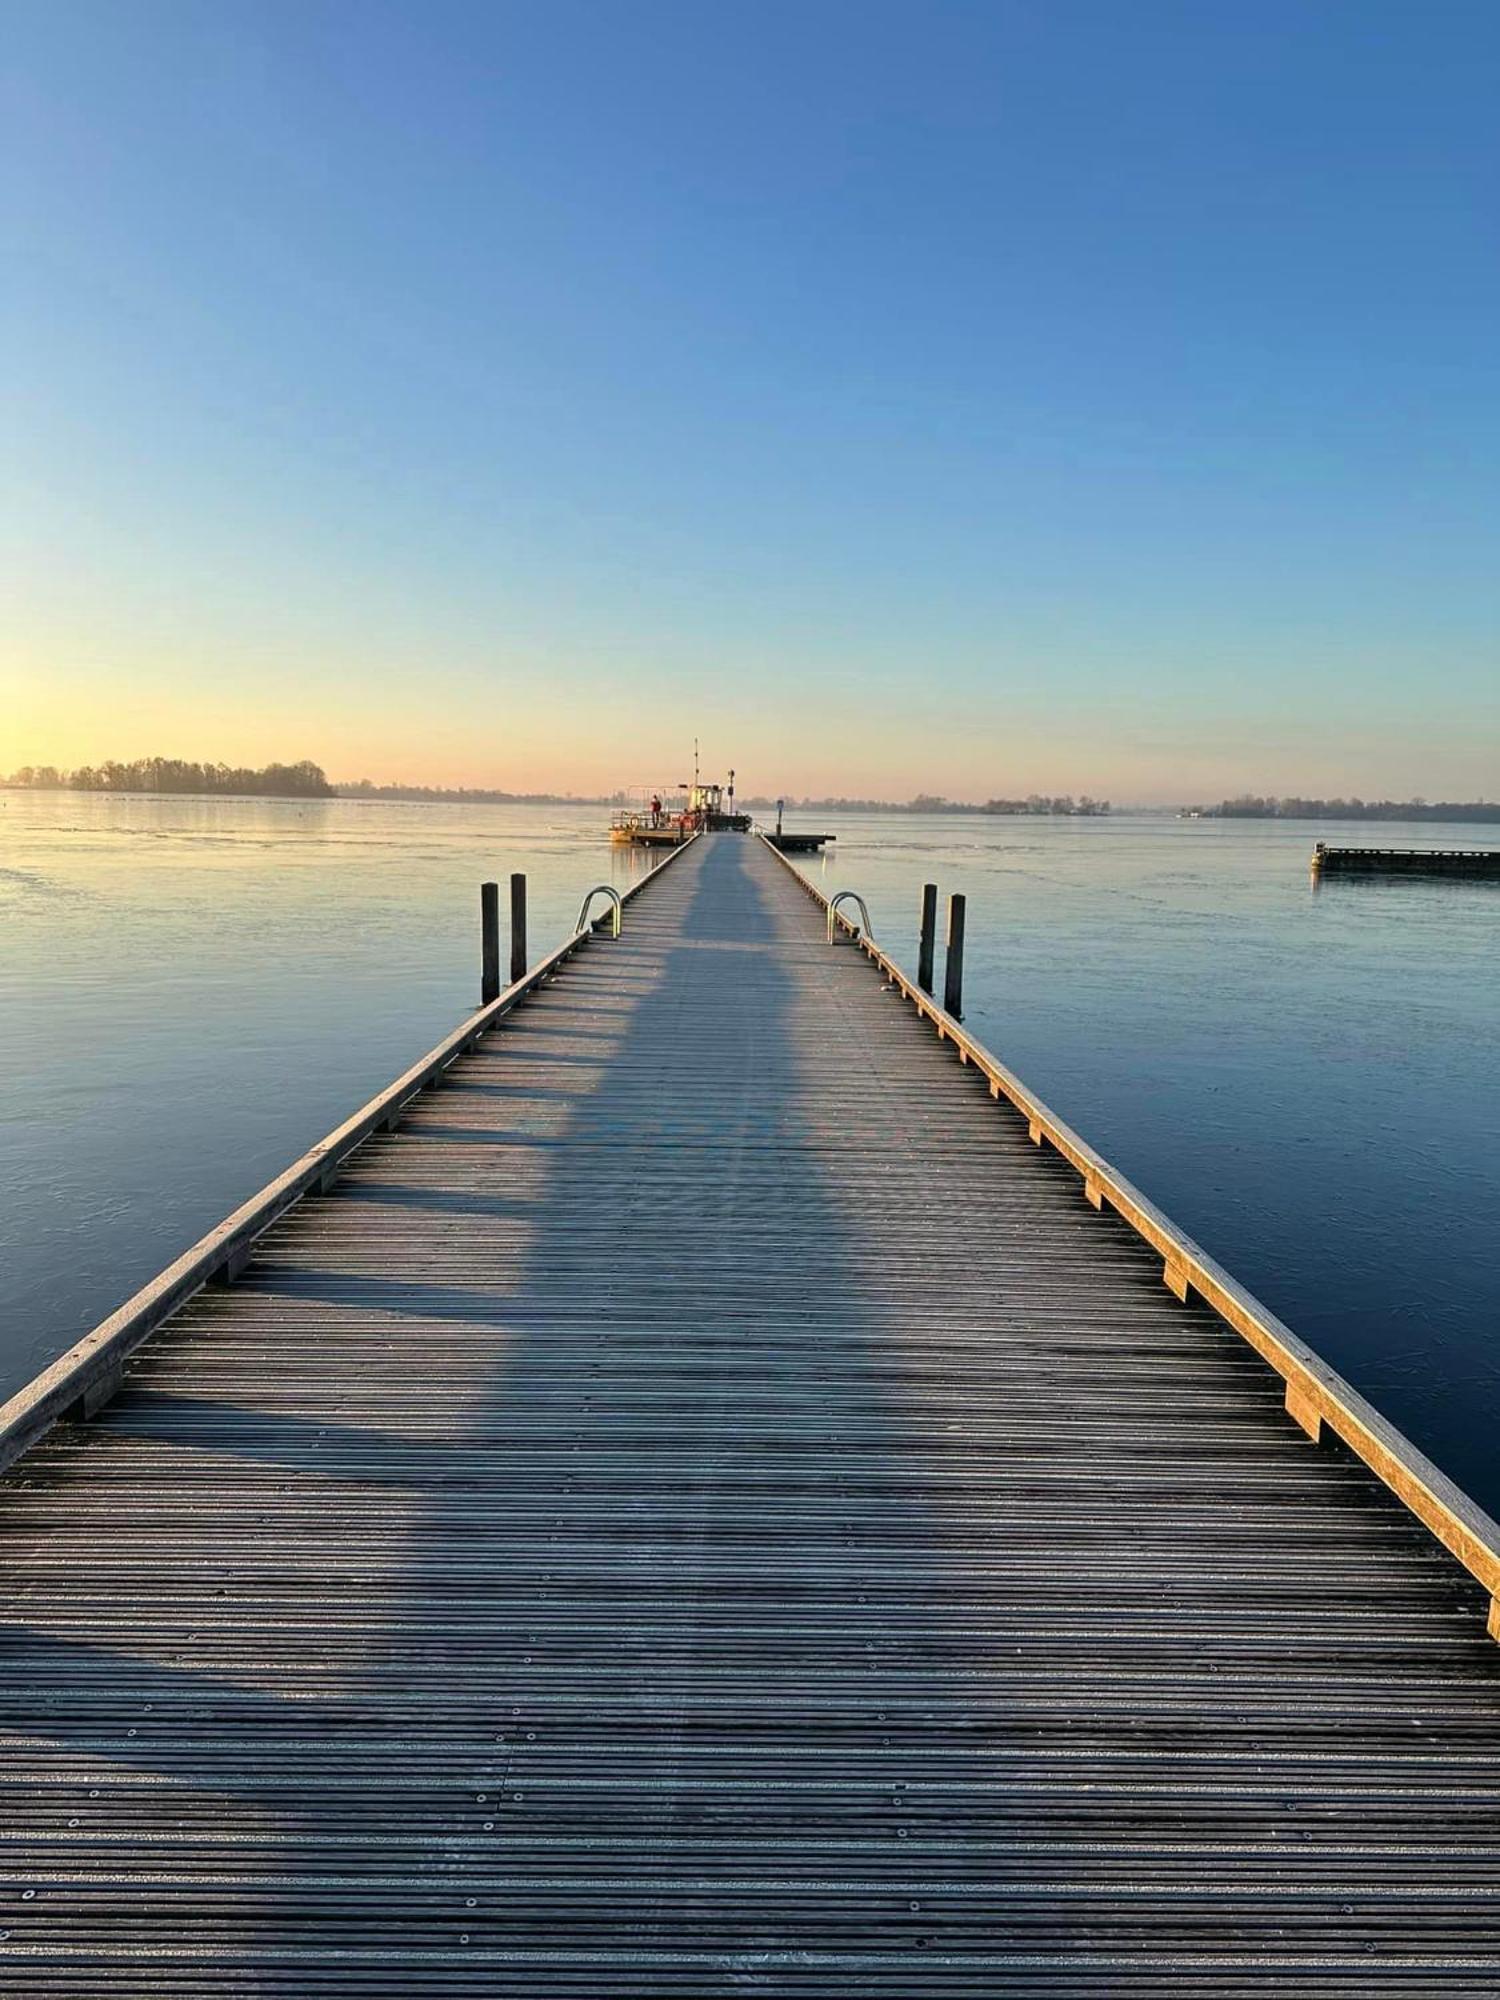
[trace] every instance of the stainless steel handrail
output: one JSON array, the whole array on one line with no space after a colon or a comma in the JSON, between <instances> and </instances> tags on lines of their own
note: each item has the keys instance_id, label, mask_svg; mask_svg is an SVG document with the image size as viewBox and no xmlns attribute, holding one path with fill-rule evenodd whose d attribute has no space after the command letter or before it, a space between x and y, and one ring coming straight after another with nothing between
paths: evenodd
<instances>
[{"instance_id":1,"label":"stainless steel handrail","mask_svg":"<svg viewBox=\"0 0 1500 2000\"><path fill-rule=\"evenodd\" d=\"M854 890L845 888L838 891L828 903L827 941L830 945L835 942L836 926L842 923L857 940L861 935L868 940L872 935L868 910L863 897ZM861 927L856 927L839 912L839 904L849 899L858 905L861 919Z\"/></svg>"},{"instance_id":2,"label":"stainless steel handrail","mask_svg":"<svg viewBox=\"0 0 1500 2000\"><path fill-rule=\"evenodd\" d=\"M621 932L622 916L622 899L618 892L606 884L599 884L588 891L581 905L575 929L575 937L591 927L590 910L594 899L601 894L611 899L612 936L618 938Z\"/></svg>"}]
</instances>

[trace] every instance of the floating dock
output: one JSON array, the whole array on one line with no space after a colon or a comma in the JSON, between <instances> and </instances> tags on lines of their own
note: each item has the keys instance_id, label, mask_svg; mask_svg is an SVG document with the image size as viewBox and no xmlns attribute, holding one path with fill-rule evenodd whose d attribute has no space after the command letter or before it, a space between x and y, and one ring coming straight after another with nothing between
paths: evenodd
<instances>
[{"instance_id":1,"label":"floating dock","mask_svg":"<svg viewBox=\"0 0 1500 2000\"><path fill-rule=\"evenodd\" d=\"M645 819L632 815L619 817L611 826L610 837L613 844L666 849L680 847L693 837L693 830L676 819L653 825L648 815Z\"/></svg>"},{"instance_id":2,"label":"floating dock","mask_svg":"<svg viewBox=\"0 0 1500 2000\"><path fill-rule=\"evenodd\" d=\"M771 848L780 853L810 853L821 852L822 848L836 839L835 835L829 833L784 829L785 799L778 799L776 821L773 829L760 829L761 836Z\"/></svg>"},{"instance_id":3,"label":"floating dock","mask_svg":"<svg viewBox=\"0 0 1500 2000\"><path fill-rule=\"evenodd\" d=\"M858 940L762 841L702 835L631 891L618 940L587 932L528 972L0 1411L5 1564L0 1992L31 1996L525 1996L900 1996L1494 1995L1500 1988L1500 1654L1484 1627L1500 1574L1500 1530L863 936Z\"/></svg>"},{"instance_id":4,"label":"floating dock","mask_svg":"<svg viewBox=\"0 0 1500 2000\"><path fill-rule=\"evenodd\" d=\"M768 845L780 853L798 853L819 852L826 845L836 839L836 835L825 833L784 831L779 829L762 835Z\"/></svg>"},{"instance_id":5,"label":"floating dock","mask_svg":"<svg viewBox=\"0 0 1500 2000\"><path fill-rule=\"evenodd\" d=\"M1500 881L1500 848L1463 850L1355 848L1330 846L1320 842L1313 848L1312 871L1315 877L1326 875L1410 875L1493 880Z\"/></svg>"}]
</instances>

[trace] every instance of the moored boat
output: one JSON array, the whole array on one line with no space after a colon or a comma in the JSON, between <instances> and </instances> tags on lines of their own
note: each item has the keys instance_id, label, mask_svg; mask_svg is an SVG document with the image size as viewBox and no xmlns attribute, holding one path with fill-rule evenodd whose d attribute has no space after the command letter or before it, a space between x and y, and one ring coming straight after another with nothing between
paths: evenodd
<instances>
[{"instance_id":1,"label":"moored boat","mask_svg":"<svg viewBox=\"0 0 1500 2000\"><path fill-rule=\"evenodd\" d=\"M695 778L692 783L669 787L636 787L627 794L628 802L614 813L609 831L612 843L655 847L679 845L698 831L749 832L752 816L735 810L734 769L729 770L727 787Z\"/></svg>"}]
</instances>

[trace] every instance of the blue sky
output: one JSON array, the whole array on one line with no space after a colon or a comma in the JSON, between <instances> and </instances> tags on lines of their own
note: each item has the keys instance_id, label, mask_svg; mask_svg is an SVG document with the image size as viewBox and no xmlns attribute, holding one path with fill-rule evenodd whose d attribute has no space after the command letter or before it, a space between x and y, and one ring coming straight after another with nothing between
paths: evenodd
<instances>
[{"instance_id":1,"label":"blue sky","mask_svg":"<svg viewBox=\"0 0 1500 2000\"><path fill-rule=\"evenodd\" d=\"M113 755L313 756L337 774L585 787L650 779L695 731L758 790L974 794L1038 787L1164 800L1242 788L1500 794L1497 586L1500 9L1491 4L756 4L10 4L2 67L7 591L15 610L0 682L0 763Z\"/></svg>"}]
</instances>

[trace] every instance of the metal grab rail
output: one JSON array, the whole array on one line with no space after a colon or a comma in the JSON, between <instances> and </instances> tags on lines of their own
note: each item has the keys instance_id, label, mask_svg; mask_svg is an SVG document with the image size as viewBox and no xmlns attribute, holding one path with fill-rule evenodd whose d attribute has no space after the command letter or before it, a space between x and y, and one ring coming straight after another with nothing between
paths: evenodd
<instances>
[{"instance_id":1,"label":"metal grab rail","mask_svg":"<svg viewBox=\"0 0 1500 2000\"><path fill-rule=\"evenodd\" d=\"M606 884L600 884L589 890L583 900L575 928L575 937L590 928L591 921L589 913L594 898L602 894L611 899L612 937L618 938L621 932L622 916L622 899L618 892Z\"/></svg>"},{"instance_id":2,"label":"metal grab rail","mask_svg":"<svg viewBox=\"0 0 1500 2000\"><path fill-rule=\"evenodd\" d=\"M861 927L853 926L849 919L840 916L838 906L845 900L851 900L858 905L861 919L862 933L866 939L872 939L872 929L867 907L861 895L851 889L842 889L837 892L827 905L827 941L831 945L835 942L836 928L840 923L849 929L857 940L861 935Z\"/></svg>"}]
</instances>

